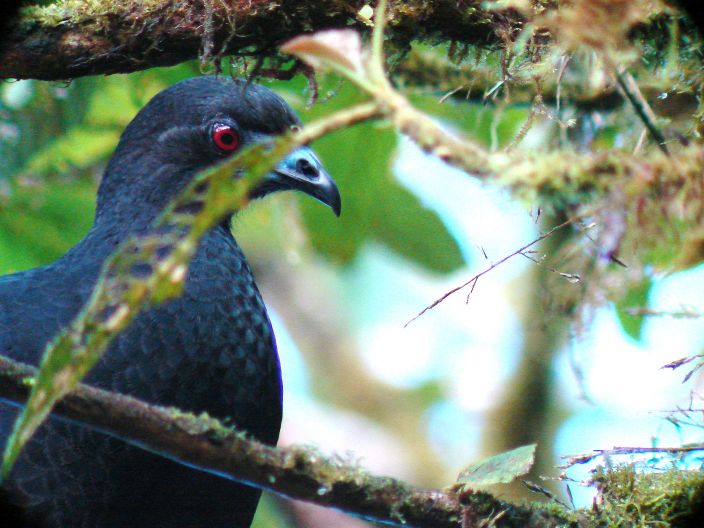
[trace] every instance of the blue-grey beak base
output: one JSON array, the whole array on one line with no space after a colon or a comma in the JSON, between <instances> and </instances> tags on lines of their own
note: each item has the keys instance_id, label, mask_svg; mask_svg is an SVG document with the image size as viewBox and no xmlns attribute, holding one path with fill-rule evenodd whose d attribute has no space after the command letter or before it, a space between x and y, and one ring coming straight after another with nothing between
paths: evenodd
<instances>
[{"instance_id":1,"label":"blue-grey beak base","mask_svg":"<svg viewBox=\"0 0 704 528\"><path fill-rule=\"evenodd\" d=\"M292 153L286 158L270 173L264 179L260 185L253 190L251 194L254 199L277 191L286 190L297 190L309 195L330 207L337 217L341 213L341 199L338 188L317 157L309 147L301 147Z\"/></svg>"}]
</instances>

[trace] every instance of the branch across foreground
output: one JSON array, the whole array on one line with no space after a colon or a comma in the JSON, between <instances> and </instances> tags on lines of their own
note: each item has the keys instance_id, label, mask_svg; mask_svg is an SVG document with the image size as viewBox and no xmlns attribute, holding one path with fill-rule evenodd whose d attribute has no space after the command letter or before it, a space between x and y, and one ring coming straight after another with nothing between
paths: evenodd
<instances>
[{"instance_id":1,"label":"branch across foreground","mask_svg":"<svg viewBox=\"0 0 704 528\"><path fill-rule=\"evenodd\" d=\"M443 491L415 487L389 477L374 476L361 468L334 457L325 457L312 448L295 446L277 449L260 443L206 415L197 416L177 409L154 406L131 397L94 388L82 384L58 403L54 410L57 416L84 423L127 442L171 459L223 477L244 482L281 495L338 509L369 520L398 526L440 528L468 528L491 525L498 528L576 526L558 515L541 509L516 506L496 499L488 493L479 492L460 495ZM0 397L10 399L20 405L26 400L38 370L0 356Z\"/></svg>"}]
</instances>

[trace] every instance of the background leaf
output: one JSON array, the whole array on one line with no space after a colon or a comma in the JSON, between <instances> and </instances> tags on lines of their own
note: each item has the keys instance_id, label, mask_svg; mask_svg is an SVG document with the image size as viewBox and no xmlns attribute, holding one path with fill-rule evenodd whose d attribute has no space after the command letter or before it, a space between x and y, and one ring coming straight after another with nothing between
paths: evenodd
<instances>
[{"instance_id":1,"label":"background leaf","mask_svg":"<svg viewBox=\"0 0 704 528\"><path fill-rule=\"evenodd\" d=\"M620 301L615 304L617 316L623 330L632 338L637 341L642 340L642 331L645 319L643 316L632 315L628 309L643 307L647 307L649 294L652 286L652 282L648 277L630 288Z\"/></svg>"},{"instance_id":2,"label":"background leaf","mask_svg":"<svg viewBox=\"0 0 704 528\"><path fill-rule=\"evenodd\" d=\"M491 457L467 467L460 473L457 483L463 491L469 489L496 484L506 484L529 472L533 464L537 445L530 444Z\"/></svg>"},{"instance_id":3,"label":"background leaf","mask_svg":"<svg viewBox=\"0 0 704 528\"><path fill-rule=\"evenodd\" d=\"M19 187L13 194L13 199L3 206L0 216L0 274L9 273L49 263L55 260L82 238L91 226L94 211L95 187L93 182L79 180L64 182L54 181L38 187Z\"/></svg>"},{"instance_id":4,"label":"background leaf","mask_svg":"<svg viewBox=\"0 0 704 528\"><path fill-rule=\"evenodd\" d=\"M392 161L396 153L397 134L381 124L362 124L321 139L313 145L328 171L338 183L343 200L343 211L340 220L335 222L327 221L328 212L310 200L301 201L303 216L312 243L316 249L338 263L346 263L353 259L366 242L378 242L417 265L434 272L447 273L461 267L464 263L458 244L435 212L424 207L418 198L399 184L391 171ZM361 98L346 85L330 103L335 105L348 106ZM312 119L318 113L329 112L333 109L328 105L321 105L310 113Z\"/></svg>"}]
</instances>

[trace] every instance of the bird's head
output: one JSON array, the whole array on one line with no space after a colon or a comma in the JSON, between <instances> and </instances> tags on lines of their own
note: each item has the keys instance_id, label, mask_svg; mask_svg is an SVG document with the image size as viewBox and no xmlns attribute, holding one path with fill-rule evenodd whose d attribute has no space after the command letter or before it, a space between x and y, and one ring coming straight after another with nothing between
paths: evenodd
<instances>
[{"instance_id":1,"label":"bird's head","mask_svg":"<svg viewBox=\"0 0 704 528\"><path fill-rule=\"evenodd\" d=\"M143 108L123 132L119 145L109 163L99 189L97 213L98 217L111 211L121 213L147 208L151 211L159 211L189 183L193 176L206 167L214 165L251 144L270 141L274 137L300 126L300 120L285 101L269 89L229 78L202 76L180 82L159 93ZM310 148L302 147L288 156L250 193L255 199L279 190L299 190L321 201L339 215L341 203L337 187Z\"/></svg>"}]
</instances>

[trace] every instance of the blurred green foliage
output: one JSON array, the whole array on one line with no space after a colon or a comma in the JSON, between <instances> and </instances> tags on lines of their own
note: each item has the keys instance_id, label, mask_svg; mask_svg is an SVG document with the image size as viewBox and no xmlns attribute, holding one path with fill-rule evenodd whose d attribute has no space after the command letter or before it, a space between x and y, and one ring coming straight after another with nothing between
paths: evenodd
<instances>
[{"instance_id":1,"label":"blurred green foliage","mask_svg":"<svg viewBox=\"0 0 704 528\"><path fill-rule=\"evenodd\" d=\"M463 260L457 244L435 213L423 207L419 199L399 184L393 176L391 169L396 150L397 138L393 131L379 124L362 124L322 139L314 145L329 172L333 175L341 189L344 213L339 222L327 222L323 217L327 212L309 202L302 204L304 217L312 241L315 247L338 263L345 263L352 259L366 242L372 240L383 244L393 251L431 271L449 272L462 266ZM349 85L345 85L334 98L327 103L314 107L307 119L353 104L361 99Z\"/></svg>"},{"instance_id":2,"label":"blurred green foliage","mask_svg":"<svg viewBox=\"0 0 704 528\"><path fill-rule=\"evenodd\" d=\"M12 199L3 205L0 217L0 274L33 267L51 262L60 256L70 247L80 240L91 226L94 207L94 187L91 182L79 181L53 182L46 185L30 187L21 187L13 193Z\"/></svg>"},{"instance_id":3,"label":"blurred green foliage","mask_svg":"<svg viewBox=\"0 0 704 528\"><path fill-rule=\"evenodd\" d=\"M92 223L96 185L103 166L117 144L121 131L139 109L157 92L170 84L195 73L193 64L176 68L137 73L133 75L77 79L68 85L30 81L3 84L0 94L0 239L0 273L7 273L46 264L56 259L84 235Z\"/></svg>"},{"instance_id":4,"label":"blurred green foliage","mask_svg":"<svg viewBox=\"0 0 704 528\"><path fill-rule=\"evenodd\" d=\"M115 146L122 130L135 114L155 93L181 79L198 74L198 64L186 63L176 67L157 69L126 75L77 79L67 85L30 81L3 84L0 102L0 190L2 194L0 221L0 273L11 272L51 262L80 239L90 226L94 206L92 197L101 171ZM392 174L392 163L396 154L397 136L391 129L377 123L360 125L325 138L316 143L315 148L340 186L344 202L343 215L339 222L330 222L321 216L329 214L310 200L301 200L302 215L313 247L333 262L341 264L350 262L368 242L377 242L429 271L445 273L458 269L464 262L457 243L435 212L424 207L418 197L399 183ZM437 103L437 97L423 96L414 101L422 107L436 111L438 116L490 143L493 128L502 126L499 136L509 139L527 113L522 109L516 113L502 113L506 118L497 123L495 115L474 104ZM306 81L302 77L289 82L276 81L267 83L286 97L307 122L359 101L361 97L352 87L334 78L322 79L320 100L308 111L305 107Z\"/></svg>"}]
</instances>

